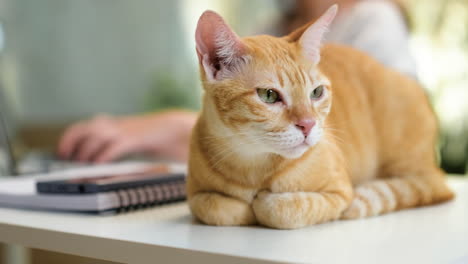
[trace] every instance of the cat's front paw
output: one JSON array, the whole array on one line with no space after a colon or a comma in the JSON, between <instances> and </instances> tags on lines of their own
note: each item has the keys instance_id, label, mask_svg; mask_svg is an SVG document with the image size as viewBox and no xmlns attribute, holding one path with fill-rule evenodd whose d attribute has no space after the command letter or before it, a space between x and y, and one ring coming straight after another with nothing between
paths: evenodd
<instances>
[{"instance_id":1,"label":"cat's front paw","mask_svg":"<svg viewBox=\"0 0 468 264\"><path fill-rule=\"evenodd\" d=\"M252 209L250 205L243 201L217 193L199 193L189 199L189 205L192 212L196 217L197 219L206 224L211 225L225 226L246 225L251 225L256 223L255 217Z\"/></svg>"},{"instance_id":2,"label":"cat's front paw","mask_svg":"<svg viewBox=\"0 0 468 264\"><path fill-rule=\"evenodd\" d=\"M263 225L274 228L283 229L293 229L306 226L306 222L302 218L300 213L299 215L294 205L295 203L300 202L292 193L272 193L268 191L262 191L257 195L252 204L253 210L258 222Z\"/></svg>"}]
</instances>

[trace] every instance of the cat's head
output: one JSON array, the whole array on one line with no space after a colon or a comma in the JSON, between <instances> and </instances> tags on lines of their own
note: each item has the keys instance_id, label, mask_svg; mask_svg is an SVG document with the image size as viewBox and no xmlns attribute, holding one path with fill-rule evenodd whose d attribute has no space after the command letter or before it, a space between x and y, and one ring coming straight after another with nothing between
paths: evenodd
<instances>
[{"instance_id":1,"label":"cat's head","mask_svg":"<svg viewBox=\"0 0 468 264\"><path fill-rule=\"evenodd\" d=\"M205 92L204 111L209 113L218 125L212 128L217 136L236 141L239 147L250 155L261 153L275 153L287 158L296 158L301 156L306 150L319 142L323 133L324 121L330 110L332 94L330 81L319 71L318 66L320 59L320 48L323 36L336 14L338 6L334 5L314 22L282 38L277 38L270 36L260 36L240 38L235 34L219 15L211 11L207 11L200 17L196 32L196 48L201 70L201 76Z\"/></svg>"}]
</instances>

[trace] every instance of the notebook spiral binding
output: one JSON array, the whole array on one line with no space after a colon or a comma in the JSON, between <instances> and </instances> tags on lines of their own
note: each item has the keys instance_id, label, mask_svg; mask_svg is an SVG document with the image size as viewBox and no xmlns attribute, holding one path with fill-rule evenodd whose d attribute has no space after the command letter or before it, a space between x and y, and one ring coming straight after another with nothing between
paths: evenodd
<instances>
[{"instance_id":1,"label":"notebook spiral binding","mask_svg":"<svg viewBox=\"0 0 468 264\"><path fill-rule=\"evenodd\" d=\"M136 188L122 189L117 191L117 195L119 200L119 208L117 208L117 212L124 212L137 209L154 206L186 200L185 180L181 180L160 184L149 185Z\"/></svg>"}]
</instances>

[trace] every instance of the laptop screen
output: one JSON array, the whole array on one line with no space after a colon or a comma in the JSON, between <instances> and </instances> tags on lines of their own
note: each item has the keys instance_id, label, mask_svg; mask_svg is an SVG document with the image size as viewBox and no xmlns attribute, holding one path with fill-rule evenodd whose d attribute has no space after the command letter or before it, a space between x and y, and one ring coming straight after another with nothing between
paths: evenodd
<instances>
[{"instance_id":1,"label":"laptop screen","mask_svg":"<svg viewBox=\"0 0 468 264\"><path fill-rule=\"evenodd\" d=\"M7 122L4 111L0 106L0 164L1 176L6 175L17 175L18 170L17 169L17 163L13 152L12 143L9 136L9 127L7 126Z\"/></svg>"}]
</instances>

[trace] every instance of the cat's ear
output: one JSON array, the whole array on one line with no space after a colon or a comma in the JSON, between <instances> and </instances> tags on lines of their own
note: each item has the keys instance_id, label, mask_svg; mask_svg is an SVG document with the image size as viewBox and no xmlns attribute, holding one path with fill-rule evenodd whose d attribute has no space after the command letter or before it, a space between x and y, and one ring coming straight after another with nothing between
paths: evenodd
<instances>
[{"instance_id":1,"label":"cat's ear","mask_svg":"<svg viewBox=\"0 0 468 264\"><path fill-rule=\"evenodd\" d=\"M301 46L304 56L308 59L315 65L319 63L320 59L320 49L323 39L325 33L327 32L328 28L335 17L339 7L335 4L328 9L323 15L314 22L306 27L301 33L300 29L290 34L289 38L298 38L299 45ZM298 34L302 33L299 38Z\"/></svg>"},{"instance_id":2,"label":"cat's ear","mask_svg":"<svg viewBox=\"0 0 468 264\"><path fill-rule=\"evenodd\" d=\"M198 22L195 36L196 42L196 49L200 64L202 65L205 73L208 80L220 80L229 72L237 68L242 61L247 49L235 32L233 32L220 15L212 11L205 11L201 16Z\"/></svg>"}]
</instances>

